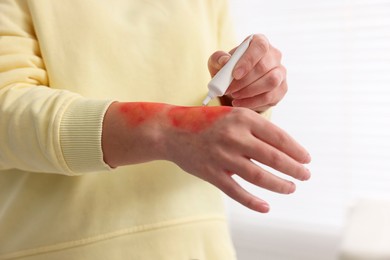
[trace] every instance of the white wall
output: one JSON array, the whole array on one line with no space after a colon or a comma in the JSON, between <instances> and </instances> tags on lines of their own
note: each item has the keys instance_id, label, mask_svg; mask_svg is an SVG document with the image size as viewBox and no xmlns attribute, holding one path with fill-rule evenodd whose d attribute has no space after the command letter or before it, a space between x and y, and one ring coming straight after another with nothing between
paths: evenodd
<instances>
[{"instance_id":1,"label":"white wall","mask_svg":"<svg viewBox=\"0 0 390 260\"><path fill-rule=\"evenodd\" d=\"M243 182L240 182L251 191L271 204L271 212L263 215L252 212L228 199L229 213L233 236L240 258L244 260L261 259L271 260L292 259L336 259L339 244L345 223L345 212L359 198L371 197L390 198L390 126L390 1L382 0L331 0L327 1L313 0L275 0L271 1L247 0L230 0L239 41L251 33L264 33L273 45L280 49L284 55L283 62L288 70L289 91L286 97L274 110L272 121L288 131L311 152L313 160L309 167L313 175L310 181L298 184L296 193L288 196L273 194Z\"/></svg>"}]
</instances>

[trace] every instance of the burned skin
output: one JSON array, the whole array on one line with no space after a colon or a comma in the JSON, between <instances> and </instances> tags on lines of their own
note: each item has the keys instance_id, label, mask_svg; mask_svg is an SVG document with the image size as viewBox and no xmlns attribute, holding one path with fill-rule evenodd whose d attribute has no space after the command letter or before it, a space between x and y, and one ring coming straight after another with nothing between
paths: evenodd
<instances>
[{"instance_id":1,"label":"burned skin","mask_svg":"<svg viewBox=\"0 0 390 260\"><path fill-rule=\"evenodd\" d=\"M159 103L136 102L134 103L125 103L120 108L121 113L124 115L129 126L136 127L157 116L158 113L165 113L170 125L178 129L196 133L203 131L213 124L216 120L230 112L233 108L224 106L214 107L189 107L171 106Z\"/></svg>"}]
</instances>

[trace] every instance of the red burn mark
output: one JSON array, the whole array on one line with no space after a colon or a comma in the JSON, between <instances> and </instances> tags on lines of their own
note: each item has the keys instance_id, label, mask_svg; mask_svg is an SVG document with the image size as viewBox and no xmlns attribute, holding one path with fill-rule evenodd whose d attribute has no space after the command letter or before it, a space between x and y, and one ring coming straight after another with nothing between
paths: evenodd
<instances>
[{"instance_id":1,"label":"red burn mark","mask_svg":"<svg viewBox=\"0 0 390 260\"><path fill-rule=\"evenodd\" d=\"M120 111L125 115L127 120L129 124L133 126L137 126L142 123L151 118L156 114L161 111L165 105L160 103L137 102L136 102L132 103L125 103L120 106Z\"/></svg>"},{"instance_id":2,"label":"red burn mark","mask_svg":"<svg viewBox=\"0 0 390 260\"><path fill-rule=\"evenodd\" d=\"M224 115L230 112L232 109L231 107L221 106L219 107L174 107L168 112L168 116L170 120L172 125L179 128L193 132L199 132L207 128L219 118Z\"/></svg>"}]
</instances>

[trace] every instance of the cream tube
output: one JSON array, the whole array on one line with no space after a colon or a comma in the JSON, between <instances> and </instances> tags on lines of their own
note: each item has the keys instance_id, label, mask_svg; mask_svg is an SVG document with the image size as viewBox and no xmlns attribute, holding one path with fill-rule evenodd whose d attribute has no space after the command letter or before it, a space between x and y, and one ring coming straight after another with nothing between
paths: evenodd
<instances>
[{"instance_id":1,"label":"cream tube","mask_svg":"<svg viewBox=\"0 0 390 260\"><path fill-rule=\"evenodd\" d=\"M244 53L249 46L250 42L254 36L252 34L250 37L237 47L237 48L229 60L218 72L212 79L208 84L209 91L206 97L203 102L202 102L204 106L208 104L212 99L218 96L223 96L231 83L233 79L232 73L235 66L238 61Z\"/></svg>"}]
</instances>

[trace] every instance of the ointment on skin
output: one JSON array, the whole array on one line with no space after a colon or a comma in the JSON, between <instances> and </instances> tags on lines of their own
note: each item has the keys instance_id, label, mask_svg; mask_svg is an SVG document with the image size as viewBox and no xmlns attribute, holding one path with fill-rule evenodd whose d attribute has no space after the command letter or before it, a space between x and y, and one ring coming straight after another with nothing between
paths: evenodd
<instances>
[{"instance_id":1,"label":"ointment on skin","mask_svg":"<svg viewBox=\"0 0 390 260\"><path fill-rule=\"evenodd\" d=\"M137 102L132 103L125 103L120 106L120 111L124 116L126 121L130 127L136 127L143 124L154 117L159 113L166 117L169 124L176 128L194 133L197 133L209 127L218 119L231 111L233 107L218 106L220 107L190 107L170 106L165 104L159 103Z\"/></svg>"},{"instance_id":2,"label":"ointment on skin","mask_svg":"<svg viewBox=\"0 0 390 260\"><path fill-rule=\"evenodd\" d=\"M126 120L129 125L134 127L139 125L152 118L159 112L163 110L166 106L165 104L159 103L137 102L132 102L128 103L123 103L120 107L120 112L124 115Z\"/></svg>"},{"instance_id":3,"label":"ointment on skin","mask_svg":"<svg viewBox=\"0 0 390 260\"><path fill-rule=\"evenodd\" d=\"M197 133L209 127L218 119L231 111L233 109L230 107L219 106L221 107L175 107L171 109L168 113L168 117L170 120L171 124L175 127L195 133Z\"/></svg>"}]
</instances>

